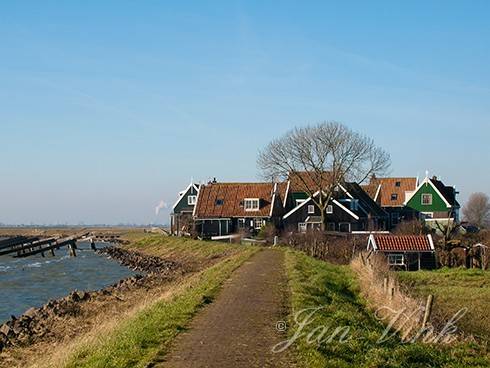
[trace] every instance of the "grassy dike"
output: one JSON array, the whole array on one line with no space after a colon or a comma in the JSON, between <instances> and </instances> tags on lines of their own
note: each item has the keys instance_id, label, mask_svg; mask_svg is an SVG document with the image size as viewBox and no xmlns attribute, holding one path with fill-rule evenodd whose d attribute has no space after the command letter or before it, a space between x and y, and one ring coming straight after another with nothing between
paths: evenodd
<instances>
[{"instance_id":1,"label":"grassy dike","mask_svg":"<svg viewBox=\"0 0 490 368\"><path fill-rule=\"evenodd\" d=\"M475 344L461 344L454 346L438 346L415 343L404 344L395 336L381 343L377 343L385 328L366 307L365 303L359 295L359 290L353 273L348 266L338 266L314 259L296 251L286 250L286 266L290 282L292 310L289 321L289 337L292 338L299 329L293 318L298 311L312 307L323 307L309 319L310 323L303 329L301 335L290 348L296 353L300 366L309 367L424 367L490 367L490 359L487 351ZM326 341L337 327L348 326L349 330L345 342L340 342L341 332L330 342ZM323 327L327 329L322 338L320 335ZM321 342L315 341L320 338Z\"/></svg>"},{"instance_id":2,"label":"grassy dike","mask_svg":"<svg viewBox=\"0 0 490 368\"><path fill-rule=\"evenodd\" d=\"M182 331L198 310L213 299L223 283L231 274L237 268L259 249L251 247L243 247L240 251L204 270L190 277L169 297L151 304L130 318L124 321L108 334L100 337L95 341L80 347L69 357L65 367L144 367L153 360L156 356L164 354L177 334Z\"/></svg>"},{"instance_id":3,"label":"grassy dike","mask_svg":"<svg viewBox=\"0 0 490 368\"><path fill-rule=\"evenodd\" d=\"M443 268L438 270L410 272L400 272L398 275L400 282L408 288L413 296L424 297L432 293L435 297L433 314L441 319L453 315L459 310L463 308L467 308L468 312L466 316L459 321L458 326L467 333L478 336L483 339L490 340L490 313L488 313L488 307L490 304L490 272L477 269L451 268Z\"/></svg>"}]
</instances>

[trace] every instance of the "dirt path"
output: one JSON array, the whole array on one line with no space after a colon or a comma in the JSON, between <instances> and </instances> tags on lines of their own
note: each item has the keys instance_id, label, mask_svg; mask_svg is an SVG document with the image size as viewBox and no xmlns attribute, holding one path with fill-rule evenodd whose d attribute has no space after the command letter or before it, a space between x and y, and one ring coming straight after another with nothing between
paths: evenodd
<instances>
[{"instance_id":1,"label":"dirt path","mask_svg":"<svg viewBox=\"0 0 490 368\"><path fill-rule=\"evenodd\" d=\"M268 249L260 252L236 271L226 283L215 301L204 309L192 322L188 332L181 334L177 339L171 352L153 364L157 367L291 367L291 356L284 353L275 355L271 350L272 346L287 338L276 330L276 322L284 319L287 312L287 282L284 266L284 256L282 251Z\"/></svg>"}]
</instances>

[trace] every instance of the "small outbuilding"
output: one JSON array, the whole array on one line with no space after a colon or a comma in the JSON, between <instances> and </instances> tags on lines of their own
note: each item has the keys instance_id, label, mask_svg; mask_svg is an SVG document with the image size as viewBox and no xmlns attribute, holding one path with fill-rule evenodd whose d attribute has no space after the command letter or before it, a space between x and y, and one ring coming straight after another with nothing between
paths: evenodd
<instances>
[{"instance_id":1,"label":"small outbuilding","mask_svg":"<svg viewBox=\"0 0 490 368\"><path fill-rule=\"evenodd\" d=\"M371 234L368 241L367 250L378 254L382 254L386 256L389 265L394 268L407 270L433 269L436 266L435 257L435 250L433 240L431 235L391 235Z\"/></svg>"}]
</instances>

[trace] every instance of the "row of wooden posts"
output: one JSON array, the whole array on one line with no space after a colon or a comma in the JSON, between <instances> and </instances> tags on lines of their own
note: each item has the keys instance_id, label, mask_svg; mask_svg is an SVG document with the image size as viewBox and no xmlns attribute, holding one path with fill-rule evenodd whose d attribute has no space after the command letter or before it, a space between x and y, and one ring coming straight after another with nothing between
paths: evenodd
<instances>
[{"instance_id":1,"label":"row of wooden posts","mask_svg":"<svg viewBox=\"0 0 490 368\"><path fill-rule=\"evenodd\" d=\"M389 296L389 300L393 300L397 289L399 292L399 287L397 281L393 280L390 286L390 277L386 275L383 279L383 291L385 295ZM427 297L424 310L424 315L422 321L421 328L425 328L430 319L433 307L434 297L431 293Z\"/></svg>"}]
</instances>

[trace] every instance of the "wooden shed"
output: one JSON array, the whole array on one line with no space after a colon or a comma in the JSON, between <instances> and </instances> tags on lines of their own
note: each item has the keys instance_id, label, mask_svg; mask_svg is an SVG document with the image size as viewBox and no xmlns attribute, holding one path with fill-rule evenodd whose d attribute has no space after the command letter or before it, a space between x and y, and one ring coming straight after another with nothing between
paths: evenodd
<instances>
[{"instance_id":1,"label":"wooden shed","mask_svg":"<svg viewBox=\"0 0 490 368\"><path fill-rule=\"evenodd\" d=\"M432 269L436 267L435 256L435 250L433 240L431 235L391 235L371 234L369 238L367 247L368 251L385 255L390 266L396 269L413 270L428 269Z\"/></svg>"}]
</instances>

